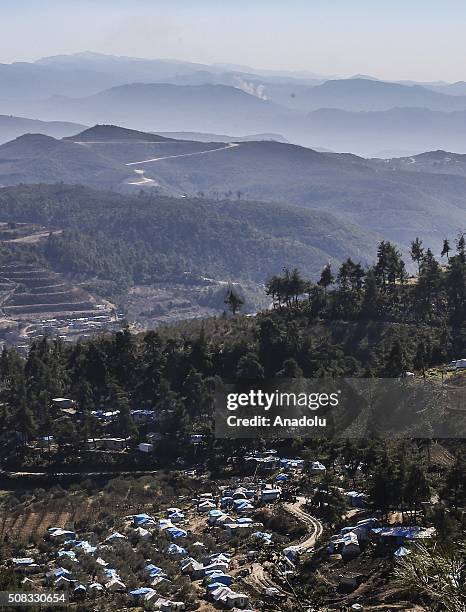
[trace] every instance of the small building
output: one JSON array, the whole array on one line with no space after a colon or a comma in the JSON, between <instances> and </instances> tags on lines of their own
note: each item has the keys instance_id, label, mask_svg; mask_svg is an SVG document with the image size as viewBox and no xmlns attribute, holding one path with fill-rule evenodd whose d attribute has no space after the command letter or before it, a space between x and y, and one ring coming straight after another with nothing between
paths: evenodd
<instances>
[{"instance_id":1,"label":"small building","mask_svg":"<svg viewBox=\"0 0 466 612\"><path fill-rule=\"evenodd\" d=\"M49 533L49 538L55 541L76 540L76 533L73 531L60 528L53 528Z\"/></svg>"},{"instance_id":2,"label":"small building","mask_svg":"<svg viewBox=\"0 0 466 612\"><path fill-rule=\"evenodd\" d=\"M80 600L85 598L87 593L87 589L85 585L81 584L77 584L73 589L73 597Z\"/></svg>"},{"instance_id":3,"label":"small building","mask_svg":"<svg viewBox=\"0 0 466 612\"><path fill-rule=\"evenodd\" d=\"M270 488L262 489L260 494L260 498L262 502L271 502L275 501L279 499L281 494L281 489L277 487L278 488Z\"/></svg>"},{"instance_id":4,"label":"small building","mask_svg":"<svg viewBox=\"0 0 466 612\"><path fill-rule=\"evenodd\" d=\"M96 596L101 593L104 589L103 585L97 582L92 582L88 587L88 593L92 596Z\"/></svg>"},{"instance_id":5,"label":"small building","mask_svg":"<svg viewBox=\"0 0 466 612\"><path fill-rule=\"evenodd\" d=\"M324 465L318 461L315 461L310 464L309 469L310 473L316 475L324 473L326 469L325 465Z\"/></svg>"},{"instance_id":6,"label":"small building","mask_svg":"<svg viewBox=\"0 0 466 612\"><path fill-rule=\"evenodd\" d=\"M365 500L367 499L367 495L361 492L353 491L349 491L344 493L345 496L350 506L354 508L363 508L365 505Z\"/></svg>"},{"instance_id":7,"label":"small building","mask_svg":"<svg viewBox=\"0 0 466 612\"><path fill-rule=\"evenodd\" d=\"M389 527L375 528L371 529L372 536L381 541L388 543L392 546L402 546L405 541L428 539L433 538L436 532L435 527L410 526L404 527L401 526L397 527Z\"/></svg>"},{"instance_id":8,"label":"small building","mask_svg":"<svg viewBox=\"0 0 466 612\"><path fill-rule=\"evenodd\" d=\"M361 552L357 534L351 531L346 533L333 537L328 547L329 554L341 554L343 560L346 561L358 556Z\"/></svg>"},{"instance_id":9,"label":"small building","mask_svg":"<svg viewBox=\"0 0 466 612\"><path fill-rule=\"evenodd\" d=\"M107 437L103 438L91 438L86 441L86 445L89 450L99 450L122 451L126 449L129 439L129 438Z\"/></svg>"},{"instance_id":10,"label":"small building","mask_svg":"<svg viewBox=\"0 0 466 612\"><path fill-rule=\"evenodd\" d=\"M54 588L61 590L69 590L75 585L76 581L65 576L60 576L53 584Z\"/></svg>"},{"instance_id":11,"label":"small building","mask_svg":"<svg viewBox=\"0 0 466 612\"><path fill-rule=\"evenodd\" d=\"M209 512L217 507L216 506L212 501L206 500L205 501L201 501L199 502L197 507L197 511L203 513Z\"/></svg>"},{"instance_id":12,"label":"small building","mask_svg":"<svg viewBox=\"0 0 466 612\"><path fill-rule=\"evenodd\" d=\"M76 403L73 399L58 397L60 398L55 398L51 400L53 408L63 409L76 408Z\"/></svg>"},{"instance_id":13,"label":"small building","mask_svg":"<svg viewBox=\"0 0 466 612\"><path fill-rule=\"evenodd\" d=\"M187 558L188 559L183 559L180 563L181 573L191 575L196 579L202 577L203 564L191 557Z\"/></svg>"},{"instance_id":14,"label":"small building","mask_svg":"<svg viewBox=\"0 0 466 612\"><path fill-rule=\"evenodd\" d=\"M113 542L122 540L126 540L127 538L126 536L118 532L115 532L113 533L105 539L105 542L109 543L113 543Z\"/></svg>"},{"instance_id":15,"label":"small building","mask_svg":"<svg viewBox=\"0 0 466 612\"><path fill-rule=\"evenodd\" d=\"M105 588L110 592L122 592L126 591L126 585L120 580L116 578L112 578L109 582L106 583Z\"/></svg>"},{"instance_id":16,"label":"small building","mask_svg":"<svg viewBox=\"0 0 466 612\"><path fill-rule=\"evenodd\" d=\"M210 510L208 514L208 523L211 525L215 525L221 517L225 516L225 515L221 510L217 509L213 508L215 509Z\"/></svg>"},{"instance_id":17,"label":"small building","mask_svg":"<svg viewBox=\"0 0 466 612\"><path fill-rule=\"evenodd\" d=\"M154 445L151 443L141 443L138 445L138 449L140 452L147 453L153 453L154 449Z\"/></svg>"},{"instance_id":18,"label":"small building","mask_svg":"<svg viewBox=\"0 0 466 612\"><path fill-rule=\"evenodd\" d=\"M218 588L214 589L211 593L212 598L218 603L227 607L231 609L234 608L244 609L249 606L249 597L245 594L241 593L237 593L230 588L226 586L219 586Z\"/></svg>"},{"instance_id":19,"label":"small building","mask_svg":"<svg viewBox=\"0 0 466 612\"><path fill-rule=\"evenodd\" d=\"M143 541L147 541L151 539L151 535L150 532L142 527L137 527L135 530L136 535Z\"/></svg>"},{"instance_id":20,"label":"small building","mask_svg":"<svg viewBox=\"0 0 466 612\"><path fill-rule=\"evenodd\" d=\"M41 572L41 567L35 562L33 558L12 558L10 563L15 571L24 575L28 575L35 574Z\"/></svg>"},{"instance_id":21,"label":"small building","mask_svg":"<svg viewBox=\"0 0 466 612\"><path fill-rule=\"evenodd\" d=\"M185 609L185 602L173 601L163 598L156 594L157 598L154 602L155 596L151 598L147 598L146 601L152 605L154 610L159 610L162 612L176 612Z\"/></svg>"},{"instance_id":22,"label":"small building","mask_svg":"<svg viewBox=\"0 0 466 612\"><path fill-rule=\"evenodd\" d=\"M452 361L449 365L449 369L458 370L466 369L466 358L460 358L460 359Z\"/></svg>"}]
</instances>

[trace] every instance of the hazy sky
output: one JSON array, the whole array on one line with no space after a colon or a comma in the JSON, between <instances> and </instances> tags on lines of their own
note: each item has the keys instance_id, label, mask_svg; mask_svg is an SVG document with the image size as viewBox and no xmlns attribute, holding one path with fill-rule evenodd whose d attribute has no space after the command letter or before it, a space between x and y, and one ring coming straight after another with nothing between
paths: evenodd
<instances>
[{"instance_id":1,"label":"hazy sky","mask_svg":"<svg viewBox=\"0 0 466 612\"><path fill-rule=\"evenodd\" d=\"M48 55L89 50L106 53L154 58L175 58L206 63L230 62L272 69L308 70L322 74L349 75L362 73L390 79L445 80L466 80L466 35L466 2L462 0L0 0L0 62L29 61Z\"/></svg>"}]
</instances>

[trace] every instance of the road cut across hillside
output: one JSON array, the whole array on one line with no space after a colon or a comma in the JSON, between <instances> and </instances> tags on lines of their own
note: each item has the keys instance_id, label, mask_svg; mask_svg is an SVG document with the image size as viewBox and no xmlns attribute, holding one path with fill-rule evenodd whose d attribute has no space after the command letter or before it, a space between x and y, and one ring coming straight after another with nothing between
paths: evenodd
<instances>
[{"instance_id":1,"label":"road cut across hillside","mask_svg":"<svg viewBox=\"0 0 466 612\"><path fill-rule=\"evenodd\" d=\"M229 149L241 146L239 143L229 143L226 145L218 148L188 153L153 158L134 162L130 162L125 164L127 166L132 166L150 163L170 159L202 155Z\"/></svg>"}]
</instances>

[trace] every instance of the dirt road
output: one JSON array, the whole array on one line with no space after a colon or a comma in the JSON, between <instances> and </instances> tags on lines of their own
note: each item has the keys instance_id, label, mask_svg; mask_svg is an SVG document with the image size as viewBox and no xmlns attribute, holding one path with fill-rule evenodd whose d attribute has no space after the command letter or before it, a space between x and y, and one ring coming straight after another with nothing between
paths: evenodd
<instances>
[{"instance_id":1,"label":"dirt road","mask_svg":"<svg viewBox=\"0 0 466 612\"><path fill-rule=\"evenodd\" d=\"M313 517L302 509L305 503L305 498L301 496L293 503L285 503L284 506L285 510L294 516L302 523L306 525L308 532L304 540L294 545L298 552L303 551L314 546L316 542L322 534L323 530L323 527L320 521Z\"/></svg>"},{"instance_id":2,"label":"dirt road","mask_svg":"<svg viewBox=\"0 0 466 612\"><path fill-rule=\"evenodd\" d=\"M165 156L148 159L134 162L130 162L125 164L127 166L132 166L144 164L151 163L164 160L187 157L208 154L237 147L241 145L238 143L230 143L226 145L218 148L201 151L194 152L182 154Z\"/></svg>"}]
</instances>

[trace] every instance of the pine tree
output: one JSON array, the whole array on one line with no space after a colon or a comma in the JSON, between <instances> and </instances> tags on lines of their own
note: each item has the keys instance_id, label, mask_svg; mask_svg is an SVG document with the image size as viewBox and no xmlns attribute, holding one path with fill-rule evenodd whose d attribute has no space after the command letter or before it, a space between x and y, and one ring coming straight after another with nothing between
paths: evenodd
<instances>
[{"instance_id":1,"label":"pine tree","mask_svg":"<svg viewBox=\"0 0 466 612\"><path fill-rule=\"evenodd\" d=\"M459 238L457 240L457 253L460 260L462 264L466 264L466 258L465 251L466 243L465 239L464 234L461 234Z\"/></svg>"},{"instance_id":2,"label":"pine tree","mask_svg":"<svg viewBox=\"0 0 466 612\"><path fill-rule=\"evenodd\" d=\"M441 257L447 256L446 257L448 262L449 260L450 245L448 239L444 239L441 253Z\"/></svg>"},{"instance_id":3,"label":"pine tree","mask_svg":"<svg viewBox=\"0 0 466 612\"><path fill-rule=\"evenodd\" d=\"M239 311L244 304L244 300L240 296L234 289L230 287L227 292L225 297L224 302L231 310L233 317Z\"/></svg>"},{"instance_id":4,"label":"pine tree","mask_svg":"<svg viewBox=\"0 0 466 612\"><path fill-rule=\"evenodd\" d=\"M361 309L362 314L370 318L377 318L379 314L379 303L380 299L376 276L372 269L367 272L364 285L364 292L362 300Z\"/></svg>"},{"instance_id":5,"label":"pine tree","mask_svg":"<svg viewBox=\"0 0 466 612\"><path fill-rule=\"evenodd\" d=\"M329 262L323 269L319 280L317 284L323 288L326 293L328 287L334 283L335 279L332 273L331 266Z\"/></svg>"},{"instance_id":6,"label":"pine tree","mask_svg":"<svg viewBox=\"0 0 466 612\"><path fill-rule=\"evenodd\" d=\"M411 244L410 249L410 253L412 260L418 264L418 272L420 275L420 269L422 258L423 260L424 252L422 246L422 241L417 237Z\"/></svg>"}]
</instances>

